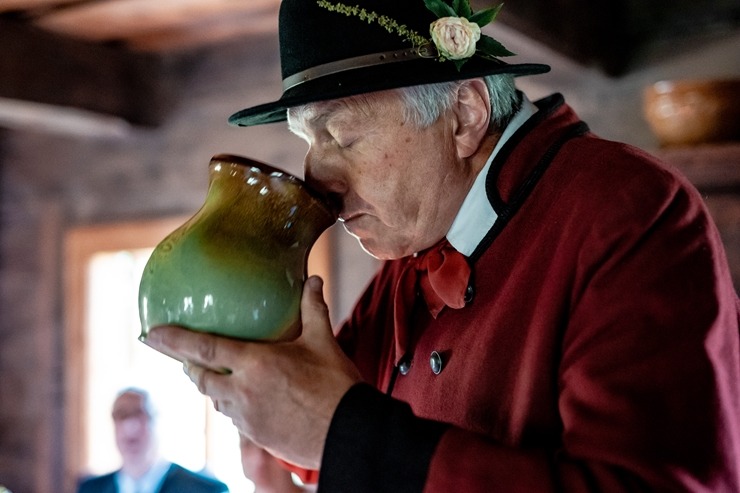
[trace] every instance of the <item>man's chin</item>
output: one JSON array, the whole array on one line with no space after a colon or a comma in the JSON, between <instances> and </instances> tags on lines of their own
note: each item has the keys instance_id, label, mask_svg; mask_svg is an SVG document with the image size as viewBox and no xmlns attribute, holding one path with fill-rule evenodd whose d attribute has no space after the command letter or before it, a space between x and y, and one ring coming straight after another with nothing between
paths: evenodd
<instances>
[{"instance_id":1,"label":"man's chin","mask_svg":"<svg viewBox=\"0 0 740 493\"><path fill-rule=\"evenodd\" d=\"M365 230L360 230L357 224L351 221L343 222L343 227L348 234L358 240L362 249L371 256L380 260L391 260L401 258L407 255L389 243L390 236L387 234L378 233Z\"/></svg>"},{"instance_id":2,"label":"man's chin","mask_svg":"<svg viewBox=\"0 0 740 493\"><path fill-rule=\"evenodd\" d=\"M389 247L381 242L379 242L372 238L367 238L351 235L357 239L362 249L371 256L379 260L392 260L404 257L393 250L389 250Z\"/></svg>"},{"instance_id":3,"label":"man's chin","mask_svg":"<svg viewBox=\"0 0 740 493\"><path fill-rule=\"evenodd\" d=\"M143 447L130 447L120 451L122 457L125 457L131 459L135 459L145 455L146 451Z\"/></svg>"}]
</instances>

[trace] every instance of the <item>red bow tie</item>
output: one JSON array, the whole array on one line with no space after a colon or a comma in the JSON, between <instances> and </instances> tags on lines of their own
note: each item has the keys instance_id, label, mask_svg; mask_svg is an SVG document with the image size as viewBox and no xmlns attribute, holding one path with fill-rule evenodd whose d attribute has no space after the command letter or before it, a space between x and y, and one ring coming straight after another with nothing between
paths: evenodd
<instances>
[{"instance_id":1,"label":"red bow tie","mask_svg":"<svg viewBox=\"0 0 740 493\"><path fill-rule=\"evenodd\" d=\"M395 353L394 362L397 366L405 354L408 343L410 318L418 288L423 297L432 316L436 318L445 306L456 309L466 306L465 297L471 270L465 256L453 248L445 238L438 244L415 256L408 258L397 283L394 295Z\"/></svg>"}]
</instances>

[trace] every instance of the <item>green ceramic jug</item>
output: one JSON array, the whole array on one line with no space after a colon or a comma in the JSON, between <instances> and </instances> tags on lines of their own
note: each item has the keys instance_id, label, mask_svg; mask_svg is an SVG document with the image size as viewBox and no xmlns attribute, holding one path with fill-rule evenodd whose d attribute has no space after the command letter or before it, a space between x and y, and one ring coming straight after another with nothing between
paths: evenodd
<instances>
[{"instance_id":1,"label":"green ceramic jug","mask_svg":"<svg viewBox=\"0 0 740 493\"><path fill-rule=\"evenodd\" d=\"M274 341L295 338L300 331L300 302L309 251L322 232L336 221L336 213L300 179L284 171L245 157L222 154L212 157L209 167L209 185L205 202L196 214L162 241L154 250L144 270L139 288L139 309L142 328L141 339L145 338L151 328L158 325L175 325L242 339Z\"/></svg>"}]
</instances>

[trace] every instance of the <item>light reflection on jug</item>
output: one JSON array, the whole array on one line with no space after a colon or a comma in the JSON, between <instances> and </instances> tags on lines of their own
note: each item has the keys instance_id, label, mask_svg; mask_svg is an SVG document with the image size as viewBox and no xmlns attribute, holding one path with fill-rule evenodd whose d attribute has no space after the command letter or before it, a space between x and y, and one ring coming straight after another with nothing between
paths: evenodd
<instances>
[{"instance_id":1,"label":"light reflection on jug","mask_svg":"<svg viewBox=\"0 0 740 493\"><path fill-rule=\"evenodd\" d=\"M276 168L244 157L223 154L212 157L209 167L209 188L204 204L196 214L162 241L155 249L146 266L140 283L139 308L142 328L141 337L145 338L151 328L158 325L178 325L193 329L242 339L277 340L295 338L300 330L300 300L309 252L321 233L336 221L336 213L300 179Z\"/></svg>"}]
</instances>

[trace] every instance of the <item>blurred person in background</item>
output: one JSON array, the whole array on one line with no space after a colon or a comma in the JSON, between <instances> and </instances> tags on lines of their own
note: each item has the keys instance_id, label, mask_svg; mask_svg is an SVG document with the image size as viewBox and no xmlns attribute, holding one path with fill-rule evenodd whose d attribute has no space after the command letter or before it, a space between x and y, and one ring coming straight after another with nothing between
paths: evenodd
<instances>
[{"instance_id":1,"label":"blurred person in background","mask_svg":"<svg viewBox=\"0 0 740 493\"><path fill-rule=\"evenodd\" d=\"M79 484L78 493L228 493L228 487L223 483L213 478L193 472L177 464L167 461L159 455L155 423L155 414L149 394L145 390L134 388L126 388L118 394L113 404L112 415L114 424L116 445L121 456L122 464L120 469L104 475L86 478Z\"/></svg>"}]
</instances>

